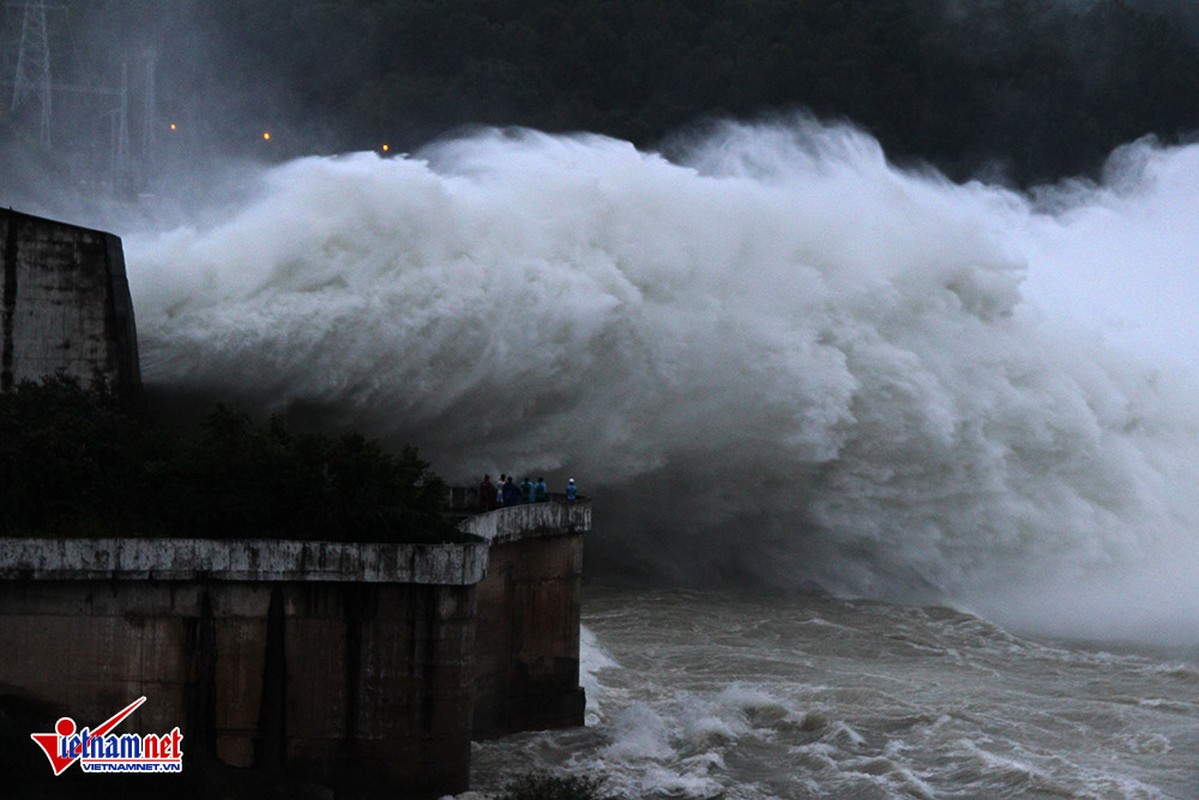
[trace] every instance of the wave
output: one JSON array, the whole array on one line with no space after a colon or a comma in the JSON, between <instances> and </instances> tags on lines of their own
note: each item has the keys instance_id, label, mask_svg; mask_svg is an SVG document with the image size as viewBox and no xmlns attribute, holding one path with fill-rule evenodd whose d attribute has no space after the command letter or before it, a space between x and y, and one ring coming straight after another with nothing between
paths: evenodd
<instances>
[{"instance_id":1,"label":"wave","mask_svg":"<svg viewBox=\"0 0 1199 800\"><path fill-rule=\"evenodd\" d=\"M216 223L125 236L147 383L176 391L221 395L257 412L280 412L363 429L391 444L413 443L452 481L476 482L485 473L545 474L554 485L573 475L596 500L597 530L589 543L589 570L676 583L739 582L909 600L950 599L1020 624L1121 637L1149 626L1159 635L1199 639L1196 529L1199 450L1190 366L1199 293L1199 149L1138 142L1116 153L1103 183L1071 182L1026 193L982 183L954 184L930 170L899 170L863 132L802 118L776 124L720 126L670 159L603 136L491 130L437 143L411 157L384 158L368 153L302 159L262 171L250 196L226 208Z\"/></svg>"}]
</instances>

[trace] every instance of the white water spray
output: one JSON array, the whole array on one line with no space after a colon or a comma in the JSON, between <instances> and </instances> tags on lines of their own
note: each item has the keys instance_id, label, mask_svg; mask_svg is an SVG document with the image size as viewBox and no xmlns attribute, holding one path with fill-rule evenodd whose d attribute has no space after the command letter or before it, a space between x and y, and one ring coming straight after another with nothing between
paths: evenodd
<instances>
[{"instance_id":1,"label":"white water spray","mask_svg":"<svg viewBox=\"0 0 1199 800\"><path fill-rule=\"evenodd\" d=\"M1060 187L1037 202L1004 189L896 171L868 136L803 121L787 126L726 127L677 164L610 139L491 132L438 145L412 159L382 159L370 154L300 160L268 171L258 198L232 209L218 226L125 238L148 382L218 394L254 410L321 409L331 424L353 424L390 443L412 442L451 480L477 481L483 472L544 473L560 484L570 472L596 497L598 529L587 547L606 567L676 580L748 580L776 586L810 586L897 599L951 599L1018 623L1089 635L1129 635L1132 626L1155 624L1155 635L1199 640L1197 467L1199 458L1193 379L1161 337L1160 320L1192 351L1199 248L1199 149L1136 145L1121 156L1121 177L1105 187ZM1146 576L1187 577L1159 596L1140 596Z\"/></svg>"}]
</instances>

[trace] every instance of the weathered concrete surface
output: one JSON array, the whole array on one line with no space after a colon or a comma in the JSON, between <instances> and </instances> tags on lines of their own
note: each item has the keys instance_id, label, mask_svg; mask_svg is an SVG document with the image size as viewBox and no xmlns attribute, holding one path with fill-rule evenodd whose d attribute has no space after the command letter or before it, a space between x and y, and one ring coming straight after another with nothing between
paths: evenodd
<instances>
[{"instance_id":1,"label":"weathered concrete surface","mask_svg":"<svg viewBox=\"0 0 1199 800\"><path fill-rule=\"evenodd\" d=\"M585 714L585 696L579 684L579 632L581 603L583 534L591 530L591 504L585 500L572 502L557 501L517 505L470 517L461 522L458 529L481 536L492 543L487 576L478 586L478 619L476 636L474 738L492 738L516 731L582 726Z\"/></svg>"},{"instance_id":2,"label":"weathered concrete surface","mask_svg":"<svg viewBox=\"0 0 1199 800\"><path fill-rule=\"evenodd\" d=\"M479 536L494 544L531 538L585 533L591 531L591 503L587 500L572 502L555 500L550 502L524 504L506 507L466 518L457 526L460 531Z\"/></svg>"},{"instance_id":3,"label":"weathered concrete surface","mask_svg":"<svg viewBox=\"0 0 1199 800\"><path fill-rule=\"evenodd\" d=\"M15 212L10 209L0 209L0 271L4 278L0 318L0 390L8 390L23 379L36 379L63 370L87 385L98 371L119 391L130 397L141 387L134 317L120 239L113 235Z\"/></svg>"},{"instance_id":4,"label":"weathered concrete surface","mask_svg":"<svg viewBox=\"0 0 1199 800\"><path fill-rule=\"evenodd\" d=\"M279 753L290 774L305 780L337 787L342 793L375 796L432 796L466 790L469 778L475 615L474 587L456 586L303 584L290 586L282 593L287 634L283 653L286 675L266 669L266 694L273 679L287 702L276 728L286 730L286 745ZM226 730L223 758L232 763L236 744ZM269 735L263 731L264 714L258 714L260 736ZM250 743L242 734L243 754ZM272 642L268 631L268 659Z\"/></svg>"},{"instance_id":5,"label":"weathered concrete surface","mask_svg":"<svg viewBox=\"0 0 1199 800\"><path fill-rule=\"evenodd\" d=\"M247 769L279 786L288 781L335 787L338 796L428 798L467 789L471 738L521 730L582 724L584 699L578 684L582 533L591 523L586 503L556 509L549 503L494 512L468 526L494 532L492 544L398 545L250 540L82 540L0 539L0 687L17 687L54 708L35 730L51 731L59 713L94 725L143 694L149 698L124 728L137 733L183 729L185 765ZM56 780L33 745L16 753L22 769L52 792Z\"/></svg>"},{"instance_id":6,"label":"weathered concrete surface","mask_svg":"<svg viewBox=\"0 0 1199 800\"><path fill-rule=\"evenodd\" d=\"M476 739L489 738L514 732L580 726L584 723L585 697L579 682L579 631L581 607L582 535L570 535L508 542L492 546L488 577L478 585L478 620L476 637L474 734Z\"/></svg>"},{"instance_id":7,"label":"weathered concrete surface","mask_svg":"<svg viewBox=\"0 0 1199 800\"><path fill-rule=\"evenodd\" d=\"M244 539L224 540L186 539L0 539L0 579L71 580L94 579L130 580L313 581L473 585L483 578L487 563L487 544L396 544Z\"/></svg>"},{"instance_id":8,"label":"weathered concrete surface","mask_svg":"<svg viewBox=\"0 0 1199 800\"><path fill-rule=\"evenodd\" d=\"M53 702L60 712L94 725L142 694L150 698L123 729L159 733L179 725L184 733L185 765L214 759L233 767L250 767L294 781L337 787L341 796L433 797L467 789L473 700L475 586L332 582L98 581L0 580L0 683L20 687ZM27 771L51 778L40 753L29 747ZM50 716L38 730L52 731L56 716Z\"/></svg>"}]
</instances>

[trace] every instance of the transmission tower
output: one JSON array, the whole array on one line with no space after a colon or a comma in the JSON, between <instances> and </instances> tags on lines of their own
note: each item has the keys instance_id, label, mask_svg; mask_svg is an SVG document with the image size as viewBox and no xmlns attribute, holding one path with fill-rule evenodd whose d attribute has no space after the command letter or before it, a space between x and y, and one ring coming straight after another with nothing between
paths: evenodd
<instances>
[{"instance_id":1,"label":"transmission tower","mask_svg":"<svg viewBox=\"0 0 1199 800\"><path fill-rule=\"evenodd\" d=\"M122 62L122 76L118 107L115 111L117 120L113 140L113 170L118 179L128 179L130 167L130 151L128 121L128 60Z\"/></svg>"},{"instance_id":2,"label":"transmission tower","mask_svg":"<svg viewBox=\"0 0 1199 800\"><path fill-rule=\"evenodd\" d=\"M142 159L146 167L152 167L155 153L157 123L156 92L156 70L157 52L155 48L149 48L145 54L145 80L143 102Z\"/></svg>"},{"instance_id":3,"label":"transmission tower","mask_svg":"<svg viewBox=\"0 0 1199 800\"><path fill-rule=\"evenodd\" d=\"M15 111L27 97L36 96L40 106L40 141L45 146L50 146L51 96L51 81L50 58L46 17L46 4L41 0L28 0L25 4L11 110Z\"/></svg>"}]
</instances>

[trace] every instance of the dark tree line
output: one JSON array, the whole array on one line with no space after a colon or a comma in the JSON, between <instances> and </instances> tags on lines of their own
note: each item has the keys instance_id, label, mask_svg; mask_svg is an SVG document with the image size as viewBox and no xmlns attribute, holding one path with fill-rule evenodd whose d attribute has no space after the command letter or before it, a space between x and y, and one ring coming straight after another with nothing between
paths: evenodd
<instances>
[{"instance_id":1,"label":"dark tree line","mask_svg":"<svg viewBox=\"0 0 1199 800\"><path fill-rule=\"evenodd\" d=\"M462 538L441 515L446 489L412 447L394 455L357 433L336 436L292 432L279 417L257 427L245 414L218 405L190 438L153 427L128 409L103 384L88 388L62 376L37 383L23 383L12 393L0 394L0 536L51 534L86 536L191 536L215 538L276 536L305 539L368 541L442 541Z\"/></svg>"}]
</instances>

